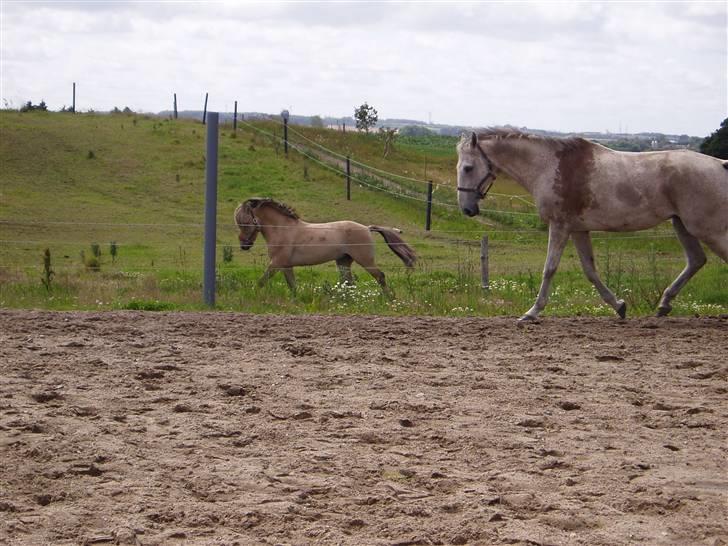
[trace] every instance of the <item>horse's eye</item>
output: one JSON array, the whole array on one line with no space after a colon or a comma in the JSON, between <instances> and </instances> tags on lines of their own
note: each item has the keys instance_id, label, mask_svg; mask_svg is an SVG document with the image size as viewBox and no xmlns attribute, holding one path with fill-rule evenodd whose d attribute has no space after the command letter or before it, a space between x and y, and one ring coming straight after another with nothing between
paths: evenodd
<instances>
[{"instance_id":1,"label":"horse's eye","mask_svg":"<svg viewBox=\"0 0 728 546\"><path fill-rule=\"evenodd\" d=\"M473 170L473 166L471 165L465 165L464 167L464 171L467 173L469 173Z\"/></svg>"}]
</instances>

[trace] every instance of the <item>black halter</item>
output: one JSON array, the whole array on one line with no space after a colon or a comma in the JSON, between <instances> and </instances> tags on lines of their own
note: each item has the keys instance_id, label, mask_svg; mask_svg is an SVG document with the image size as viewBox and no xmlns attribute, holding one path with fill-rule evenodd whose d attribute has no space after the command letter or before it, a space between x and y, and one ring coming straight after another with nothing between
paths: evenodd
<instances>
[{"instance_id":1,"label":"black halter","mask_svg":"<svg viewBox=\"0 0 728 546\"><path fill-rule=\"evenodd\" d=\"M237 226L242 227L254 226L254 229L250 235L244 240L239 241L243 244L247 244L252 245L258 233L262 231L260 224L258 220L252 210L252 207L250 207L250 215L252 222L251 224L240 224Z\"/></svg>"},{"instance_id":2,"label":"black halter","mask_svg":"<svg viewBox=\"0 0 728 546\"><path fill-rule=\"evenodd\" d=\"M458 191L474 193L478 194L478 199L483 199L491 187L496 178L496 176L494 172L495 168L492 162L481 147L479 143L476 143L477 148L483 157L488 167L488 172L475 188L469 188L457 186ZM488 183L489 179L491 183Z\"/></svg>"}]
</instances>

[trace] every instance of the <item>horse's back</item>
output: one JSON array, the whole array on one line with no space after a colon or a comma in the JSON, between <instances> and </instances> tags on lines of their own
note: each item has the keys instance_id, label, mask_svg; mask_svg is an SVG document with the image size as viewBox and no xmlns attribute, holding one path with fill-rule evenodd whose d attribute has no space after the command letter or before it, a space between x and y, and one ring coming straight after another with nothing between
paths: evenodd
<instances>
[{"instance_id":1,"label":"horse's back","mask_svg":"<svg viewBox=\"0 0 728 546\"><path fill-rule=\"evenodd\" d=\"M676 215L694 227L695 235L699 237L728 229L728 173L721 160L695 152L684 150L649 152L618 152L599 146L594 148L594 160L584 172L583 186L570 188L574 191L581 189L579 203L584 205L569 218L573 226L581 230L634 231L650 228ZM563 203L577 202L573 194L563 197ZM558 216L560 209L553 209Z\"/></svg>"},{"instance_id":2,"label":"horse's back","mask_svg":"<svg viewBox=\"0 0 728 546\"><path fill-rule=\"evenodd\" d=\"M352 237L357 238L363 237L371 239L368 227L357 222L345 220L321 223L304 223L306 230L320 234L324 234L328 237L339 240L345 240Z\"/></svg>"},{"instance_id":3,"label":"horse's back","mask_svg":"<svg viewBox=\"0 0 728 546\"><path fill-rule=\"evenodd\" d=\"M686 150L673 152L660 173L664 178L662 182L666 193L674 204L680 217L684 220L691 220L695 223L705 225L708 230L728 231L728 172L723 165L723 161L707 155Z\"/></svg>"}]
</instances>

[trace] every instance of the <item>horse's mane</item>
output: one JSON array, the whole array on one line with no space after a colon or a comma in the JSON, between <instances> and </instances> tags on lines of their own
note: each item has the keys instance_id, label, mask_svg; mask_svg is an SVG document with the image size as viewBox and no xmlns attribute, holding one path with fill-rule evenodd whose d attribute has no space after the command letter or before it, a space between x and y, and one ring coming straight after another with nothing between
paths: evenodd
<instances>
[{"instance_id":1,"label":"horse's mane","mask_svg":"<svg viewBox=\"0 0 728 546\"><path fill-rule=\"evenodd\" d=\"M488 128L475 131L478 141L495 139L500 140L521 139L541 142L554 149L561 150L574 148L590 141L578 136L558 137L533 134L510 128ZM472 134L463 134L460 141L459 146L463 145L470 141Z\"/></svg>"},{"instance_id":2,"label":"horse's mane","mask_svg":"<svg viewBox=\"0 0 728 546\"><path fill-rule=\"evenodd\" d=\"M269 206L287 217L298 220L300 217L293 208L283 203L270 198L255 198L245 201L255 208L265 206Z\"/></svg>"}]
</instances>

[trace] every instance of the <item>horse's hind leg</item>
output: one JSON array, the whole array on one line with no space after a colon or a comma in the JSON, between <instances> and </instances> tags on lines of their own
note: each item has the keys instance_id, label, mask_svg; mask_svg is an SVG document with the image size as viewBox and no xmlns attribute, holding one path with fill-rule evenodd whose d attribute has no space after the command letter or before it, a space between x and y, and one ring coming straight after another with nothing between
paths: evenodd
<instances>
[{"instance_id":1,"label":"horse's hind leg","mask_svg":"<svg viewBox=\"0 0 728 546\"><path fill-rule=\"evenodd\" d=\"M717 237L710 240L705 241L709 248L714 252L726 262L728 262L728 231L726 231L722 237Z\"/></svg>"},{"instance_id":2,"label":"horse's hind leg","mask_svg":"<svg viewBox=\"0 0 728 546\"><path fill-rule=\"evenodd\" d=\"M375 279L384 291L387 291L388 289L386 282L385 274L377 268L373 266L369 267L364 267Z\"/></svg>"},{"instance_id":3,"label":"horse's hind leg","mask_svg":"<svg viewBox=\"0 0 728 546\"><path fill-rule=\"evenodd\" d=\"M336 263L339 270L341 281L353 285L354 283L351 270L351 266L353 261L352 257L347 254L340 258L336 259Z\"/></svg>"},{"instance_id":4,"label":"horse's hind leg","mask_svg":"<svg viewBox=\"0 0 728 546\"><path fill-rule=\"evenodd\" d=\"M592 246L589 232L575 232L571 235L578 253L583 270L586 276L592 283L604 301L608 304L618 313L621 318L625 318L626 314L626 303L622 300L618 300L614 294L601 280L596 270L594 259Z\"/></svg>"},{"instance_id":5,"label":"horse's hind leg","mask_svg":"<svg viewBox=\"0 0 728 546\"><path fill-rule=\"evenodd\" d=\"M361 246L350 248L349 252L352 259L364 268L378 283L386 295L391 297L393 295L386 283L385 275L375 264L373 244L371 245Z\"/></svg>"},{"instance_id":6,"label":"horse's hind leg","mask_svg":"<svg viewBox=\"0 0 728 546\"><path fill-rule=\"evenodd\" d=\"M394 294L393 293L386 283L386 278L384 273L372 264L371 266L363 266L375 279L377 281L385 295L391 298Z\"/></svg>"},{"instance_id":7,"label":"horse's hind leg","mask_svg":"<svg viewBox=\"0 0 728 546\"><path fill-rule=\"evenodd\" d=\"M658 308L657 316L664 316L670 313L672 309L670 302L680 291L683 287L706 262L707 258L699 240L688 232L680 218L676 216L672 216L672 221L675 231L684 249L687 262L686 266L680 274L664 292L660 301Z\"/></svg>"}]
</instances>

